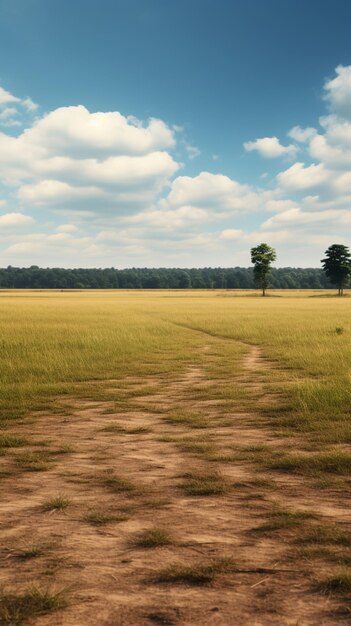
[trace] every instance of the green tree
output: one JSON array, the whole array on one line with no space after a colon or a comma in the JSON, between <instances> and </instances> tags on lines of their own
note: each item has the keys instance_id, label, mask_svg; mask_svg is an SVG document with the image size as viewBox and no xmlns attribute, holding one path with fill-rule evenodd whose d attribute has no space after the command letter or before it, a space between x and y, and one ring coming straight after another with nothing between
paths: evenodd
<instances>
[{"instance_id":1,"label":"green tree","mask_svg":"<svg viewBox=\"0 0 351 626\"><path fill-rule=\"evenodd\" d=\"M347 284L351 275L351 255L348 247L341 244L333 244L325 251L325 258L321 260L323 270L331 282L337 286L339 296L343 296L343 289Z\"/></svg>"},{"instance_id":2,"label":"green tree","mask_svg":"<svg viewBox=\"0 0 351 626\"><path fill-rule=\"evenodd\" d=\"M260 245L251 249L251 261L254 265L253 269L255 281L262 289L262 296L266 296L266 289L268 285L268 278L271 268L271 263L276 260L276 254L275 250L265 243L261 243Z\"/></svg>"}]
</instances>

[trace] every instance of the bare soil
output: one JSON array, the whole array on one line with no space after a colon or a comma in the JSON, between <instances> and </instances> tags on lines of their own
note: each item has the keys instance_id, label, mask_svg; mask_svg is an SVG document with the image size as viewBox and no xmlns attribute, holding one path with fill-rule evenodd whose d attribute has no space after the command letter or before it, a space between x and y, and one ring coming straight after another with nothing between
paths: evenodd
<instances>
[{"instance_id":1,"label":"bare soil","mask_svg":"<svg viewBox=\"0 0 351 626\"><path fill-rule=\"evenodd\" d=\"M20 434L45 443L54 458L43 471L22 471L15 460L16 454L28 453L27 447L0 458L2 469L10 472L1 480L1 556L3 561L0 576L3 593L20 593L33 585L50 590L68 590L68 608L32 619L39 626L127 626L160 624L190 626L273 625L318 626L351 623L345 598L320 592L317 585L333 571L333 566L318 554L301 556L295 543L297 529L262 530L275 506L316 513L320 522L339 525L345 531L350 520L344 494L334 485L321 491L307 478L262 469L248 457L235 459L235 451L268 447L283 453L294 444L292 439L277 437L261 407L271 403L277 409L281 400L267 385L267 371L274 367L264 356L258 346L248 346L242 369L233 377L233 384L250 388L255 400L254 407L248 411L211 397L209 390L218 388L220 381L208 379L204 368L195 363L182 375L136 378L100 383L113 390L133 391L129 411L115 409L115 404L104 402L75 403L70 414L42 414L15 430ZM192 568L217 562L227 557L229 565L211 581L203 585L184 582L160 582L160 575L167 567L178 564ZM226 486L225 492L199 496L187 493L182 487L184 475L220 473ZM165 529L173 539L171 544L147 548L137 545L142 532L155 528ZM193 427L190 423L169 421L167 416L181 410L209 420L207 427ZM66 509L45 511L42 503L58 496L65 496L70 502ZM215 451L212 455L186 450L188 440L213 444ZM111 516L104 524L93 523L87 517L93 513ZM23 558L24 551L40 545L43 552L31 558ZM138 389L147 384L154 386L153 394L137 396ZM205 345L200 359L214 359L210 346ZM196 389L206 389L206 397L194 400L192 395ZM112 483L111 476L127 483Z\"/></svg>"}]
</instances>

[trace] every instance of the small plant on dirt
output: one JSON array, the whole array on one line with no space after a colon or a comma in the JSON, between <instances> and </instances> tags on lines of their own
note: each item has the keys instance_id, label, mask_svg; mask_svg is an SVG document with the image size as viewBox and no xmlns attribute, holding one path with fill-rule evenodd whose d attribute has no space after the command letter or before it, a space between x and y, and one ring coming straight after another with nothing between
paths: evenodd
<instances>
[{"instance_id":1,"label":"small plant on dirt","mask_svg":"<svg viewBox=\"0 0 351 626\"><path fill-rule=\"evenodd\" d=\"M42 556L48 552L51 546L47 545L39 544L34 544L26 548L20 549L17 555L16 555L19 560L28 560Z\"/></svg>"},{"instance_id":2,"label":"small plant on dirt","mask_svg":"<svg viewBox=\"0 0 351 626\"><path fill-rule=\"evenodd\" d=\"M258 530L267 531L293 528L301 525L305 520L310 519L315 519L315 515L307 511L298 510L294 511L276 506L269 514L268 512L269 521L265 524L259 527Z\"/></svg>"},{"instance_id":3,"label":"small plant on dirt","mask_svg":"<svg viewBox=\"0 0 351 626\"><path fill-rule=\"evenodd\" d=\"M185 584L197 586L198 585L208 585L220 574L229 572L232 567L232 563L231 559L225 558L214 560L208 563L202 563L191 565L175 564L160 572L156 578L156 582L162 583Z\"/></svg>"},{"instance_id":4,"label":"small plant on dirt","mask_svg":"<svg viewBox=\"0 0 351 626\"><path fill-rule=\"evenodd\" d=\"M122 492L132 492L136 490L136 488L134 484L127 480L118 476L112 475L103 479L103 483L112 490L117 493Z\"/></svg>"},{"instance_id":5,"label":"small plant on dirt","mask_svg":"<svg viewBox=\"0 0 351 626\"><path fill-rule=\"evenodd\" d=\"M346 570L336 575L330 577L324 581L320 585L320 589L327 592L346 593L351 593L351 572Z\"/></svg>"},{"instance_id":6,"label":"small plant on dirt","mask_svg":"<svg viewBox=\"0 0 351 626\"><path fill-rule=\"evenodd\" d=\"M229 490L229 484L219 472L214 472L210 473L188 473L183 476L183 481L180 485L187 494L196 496L219 495L225 493Z\"/></svg>"},{"instance_id":7,"label":"small plant on dirt","mask_svg":"<svg viewBox=\"0 0 351 626\"><path fill-rule=\"evenodd\" d=\"M83 519L87 522L94 525L102 525L107 524L113 522L120 522L128 520L128 516L123 514L110 514L97 511L92 511L86 515Z\"/></svg>"},{"instance_id":8,"label":"small plant on dirt","mask_svg":"<svg viewBox=\"0 0 351 626\"><path fill-rule=\"evenodd\" d=\"M306 544L330 544L347 546L351 546L351 534L346 532L335 524L320 524L312 526L301 536L296 539L297 543Z\"/></svg>"},{"instance_id":9,"label":"small plant on dirt","mask_svg":"<svg viewBox=\"0 0 351 626\"><path fill-rule=\"evenodd\" d=\"M0 448L10 448L21 447L26 445L29 443L27 439L23 437L11 434L5 433L4 434L0 434Z\"/></svg>"},{"instance_id":10,"label":"small plant on dirt","mask_svg":"<svg viewBox=\"0 0 351 626\"><path fill-rule=\"evenodd\" d=\"M41 615L67 607L67 599L64 591L53 593L47 590L43 591L36 587L21 595L9 594L0 595L0 624L4 625L18 626L27 621L32 620Z\"/></svg>"},{"instance_id":11,"label":"small plant on dirt","mask_svg":"<svg viewBox=\"0 0 351 626\"><path fill-rule=\"evenodd\" d=\"M71 504L71 500L68 498L64 496L57 496L52 498L45 501L42 506L45 511L64 510Z\"/></svg>"},{"instance_id":12,"label":"small plant on dirt","mask_svg":"<svg viewBox=\"0 0 351 626\"><path fill-rule=\"evenodd\" d=\"M45 471L49 470L52 466L53 457L48 451L44 450L38 450L40 451L23 453L16 455L15 459L18 466L22 471Z\"/></svg>"},{"instance_id":13,"label":"small plant on dirt","mask_svg":"<svg viewBox=\"0 0 351 626\"><path fill-rule=\"evenodd\" d=\"M173 542L171 535L164 529L155 527L147 530L138 537L135 543L136 546L144 548L154 548L158 547L172 544Z\"/></svg>"}]
</instances>

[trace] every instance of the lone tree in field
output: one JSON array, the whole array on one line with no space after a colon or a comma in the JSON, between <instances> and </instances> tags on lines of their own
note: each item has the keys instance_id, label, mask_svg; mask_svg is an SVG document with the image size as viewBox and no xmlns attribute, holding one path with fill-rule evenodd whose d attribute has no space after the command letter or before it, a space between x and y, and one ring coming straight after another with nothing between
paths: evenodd
<instances>
[{"instance_id":1,"label":"lone tree in field","mask_svg":"<svg viewBox=\"0 0 351 626\"><path fill-rule=\"evenodd\" d=\"M351 255L348 247L341 244L333 244L325 251L326 258L321 260L323 270L332 283L336 285L338 289L338 295L342 297L344 288L347 284L351 275Z\"/></svg>"},{"instance_id":2,"label":"lone tree in field","mask_svg":"<svg viewBox=\"0 0 351 626\"><path fill-rule=\"evenodd\" d=\"M260 245L251 249L251 260L254 265L254 269L253 269L255 281L262 289L262 296L266 296L266 289L268 285L268 278L271 268L271 263L276 260L276 251L267 244L262 242Z\"/></svg>"}]
</instances>

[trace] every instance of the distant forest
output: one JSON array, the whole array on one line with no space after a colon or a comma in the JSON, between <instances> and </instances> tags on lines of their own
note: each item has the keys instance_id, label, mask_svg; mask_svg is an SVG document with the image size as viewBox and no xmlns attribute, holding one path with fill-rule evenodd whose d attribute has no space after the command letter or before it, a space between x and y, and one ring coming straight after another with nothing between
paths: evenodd
<instances>
[{"instance_id":1,"label":"distant forest","mask_svg":"<svg viewBox=\"0 0 351 626\"><path fill-rule=\"evenodd\" d=\"M255 288L253 269L237 267L231 268L202 268L198 269L156 268L135 268L118 270L114 268L98 269L79 269L41 268L34 266L27 268L9 267L0 269L0 288L5 289L19 288L44 289L191 289L248 289ZM313 268L273 268L270 275L269 282L271 288L282 289L309 289L328 288L332 286L321 269Z\"/></svg>"}]
</instances>

